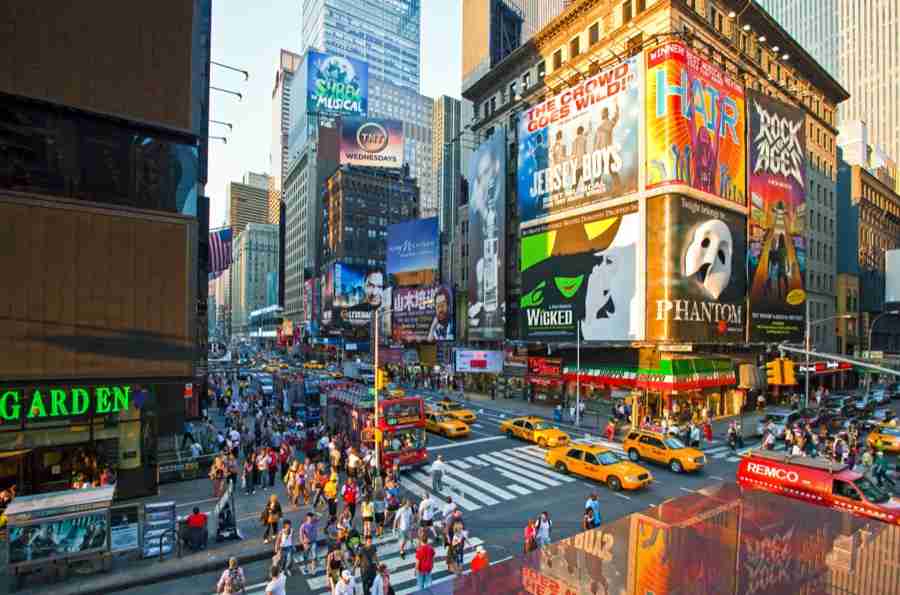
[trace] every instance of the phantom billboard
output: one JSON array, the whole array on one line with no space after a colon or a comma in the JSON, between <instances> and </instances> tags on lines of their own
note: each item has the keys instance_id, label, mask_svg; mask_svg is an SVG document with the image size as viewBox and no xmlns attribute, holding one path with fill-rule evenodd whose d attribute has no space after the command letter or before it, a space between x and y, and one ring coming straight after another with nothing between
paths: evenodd
<instances>
[{"instance_id":1,"label":"phantom billboard","mask_svg":"<svg viewBox=\"0 0 900 595\"><path fill-rule=\"evenodd\" d=\"M435 285L427 287L397 287L392 289L392 338L395 343L429 343L454 340L453 295L449 285Z\"/></svg>"},{"instance_id":2,"label":"phantom billboard","mask_svg":"<svg viewBox=\"0 0 900 595\"><path fill-rule=\"evenodd\" d=\"M398 168L402 167L404 160L404 143L402 121L386 119L363 117L342 117L341 121L340 154L340 163L355 166Z\"/></svg>"},{"instance_id":3,"label":"phantom billboard","mask_svg":"<svg viewBox=\"0 0 900 595\"><path fill-rule=\"evenodd\" d=\"M308 50L307 55L307 111L312 113L347 116L366 116L368 106L368 63L359 60Z\"/></svg>"},{"instance_id":4,"label":"phantom billboard","mask_svg":"<svg viewBox=\"0 0 900 595\"><path fill-rule=\"evenodd\" d=\"M639 133L641 116L640 87L642 64L637 55L609 69L605 70L521 113L518 120L519 151L518 156L517 190L520 219L524 222L610 197L617 197L636 191L638 187L639 155Z\"/></svg>"},{"instance_id":5,"label":"phantom billboard","mask_svg":"<svg viewBox=\"0 0 900 595\"><path fill-rule=\"evenodd\" d=\"M440 242L438 220L437 216L390 225L388 229L387 246L387 273L392 286L429 285L437 281L440 258Z\"/></svg>"}]
</instances>

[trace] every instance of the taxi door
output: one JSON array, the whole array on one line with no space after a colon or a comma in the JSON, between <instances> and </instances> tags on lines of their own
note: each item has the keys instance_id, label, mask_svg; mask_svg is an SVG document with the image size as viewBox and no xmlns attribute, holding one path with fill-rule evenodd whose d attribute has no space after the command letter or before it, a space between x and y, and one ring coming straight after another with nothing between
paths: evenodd
<instances>
[{"instance_id":1,"label":"taxi door","mask_svg":"<svg viewBox=\"0 0 900 595\"><path fill-rule=\"evenodd\" d=\"M512 423L511 428L513 435L520 439L524 437L523 428L524 420L517 420Z\"/></svg>"},{"instance_id":2,"label":"taxi door","mask_svg":"<svg viewBox=\"0 0 900 595\"><path fill-rule=\"evenodd\" d=\"M606 478L606 473L603 465L600 464L593 453L585 452L584 454L583 471L582 475L591 479L605 482Z\"/></svg>"},{"instance_id":3,"label":"taxi door","mask_svg":"<svg viewBox=\"0 0 900 595\"><path fill-rule=\"evenodd\" d=\"M522 421L521 436L525 439L532 442L534 441L534 431L533 424L529 421Z\"/></svg>"},{"instance_id":4,"label":"taxi door","mask_svg":"<svg viewBox=\"0 0 900 595\"><path fill-rule=\"evenodd\" d=\"M666 450L665 446L660 439L653 436L644 435L640 437L640 442L643 446L644 456L658 462L667 463L666 456Z\"/></svg>"},{"instance_id":5,"label":"taxi door","mask_svg":"<svg viewBox=\"0 0 900 595\"><path fill-rule=\"evenodd\" d=\"M435 414L429 412L426 416L426 430L433 432L438 432L437 420Z\"/></svg>"},{"instance_id":6,"label":"taxi door","mask_svg":"<svg viewBox=\"0 0 900 595\"><path fill-rule=\"evenodd\" d=\"M568 449L563 458L563 461L570 474L571 473L583 475L584 471L583 466L583 457L584 453L580 449L574 448Z\"/></svg>"}]
</instances>

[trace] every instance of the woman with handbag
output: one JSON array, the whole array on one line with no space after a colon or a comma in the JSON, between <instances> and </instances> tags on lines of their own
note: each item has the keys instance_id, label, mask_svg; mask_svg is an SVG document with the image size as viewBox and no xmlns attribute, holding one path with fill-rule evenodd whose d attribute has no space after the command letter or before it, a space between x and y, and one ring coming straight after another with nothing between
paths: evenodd
<instances>
[{"instance_id":1,"label":"woman with handbag","mask_svg":"<svg viewBox=\"0 0 900 595\"><path fill-rule=\"evenodd\" d=\"M278 525L282 516L282 508L278 500L277 495L272 494L269 499L268 503L262 511L260 519L266 528L264 536L264 543L268 544L270 540L276 537L278 532Z\"/></svg>"}]
</instances>

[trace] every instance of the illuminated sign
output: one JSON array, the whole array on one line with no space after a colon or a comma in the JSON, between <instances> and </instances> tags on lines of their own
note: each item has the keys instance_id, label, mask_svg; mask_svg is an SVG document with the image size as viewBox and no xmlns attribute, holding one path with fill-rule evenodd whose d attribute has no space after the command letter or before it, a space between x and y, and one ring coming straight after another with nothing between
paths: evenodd
<instances>
[{"instance_id":1,"label":"illuminated sign","mask_svg":"<svg viewBox=\"0 0 900 595\"><path fill-rule=\"evenodd\" d=\"M103 414L115 413L128 409L131 399L131 386L99 386L88 388L79 387L40 389L0 389L0 420L7 422L19 421L24 418L31 419L43 419L84 415L88 413Z\"/></svg>"}]
</instances>

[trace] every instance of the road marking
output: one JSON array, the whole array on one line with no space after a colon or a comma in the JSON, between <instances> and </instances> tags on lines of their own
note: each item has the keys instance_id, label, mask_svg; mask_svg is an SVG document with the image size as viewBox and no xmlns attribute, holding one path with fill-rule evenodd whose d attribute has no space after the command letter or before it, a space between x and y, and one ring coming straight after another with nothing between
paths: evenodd
<instances>
[{"instance_id":1,"label":"road marking","mask_svg":"<svg viewBox=\"0 0 900 595\"><path fill-rule=\"evenodd\" d=\"M478 423L473 423L471 426L471 427L481 429L483 428L483 425Z\"/></svg>"},{"instance_id":2,"label":"road marking","mask_svg":"<svg viewBox=\"0 0 900 595\"><path fill-rule=\"evenodd\" d=\"M447 461L448 464L451 465L455 466L461 469L469 469L473 466L461 460L453 460L451 461Z\"/></svg>"},{"instance_id":3,"label":"road marking","mask_svg":"<svg viewBox=\"0 0 900 595\"><path fill-rule=\"evenodd\" d=\"M469 511L479 510L482 507L479 503L473 502L457 489L453 491L454 500L463 508ZM431 477L420 471L416 471L409 474L411 478L416 480L424 486L429 486L431 482ZM432 490L425 488L428 492L437 495L440 502L446 499L446 495L437 493ZM451 485L451 482L447 481L447 485ZM492 503L498 503L497 500Z\"/></svg>"},{"instance_id":4,"label":"road marking","mask_svg":"<svg viewBox=\"0 0 900 595\"><path fill-rule=\"evenodd\" d=\"M690 493L700 493L695 490L689 488L683 487L679 487L680 490Z\"/></svg>"},{"instance_id":5,"label":"road marking","mask_svg":"<svg viewBox=\"0 0 900 595\"><path fill-rule=\"evenodd\" d=\"M561 474L551 467L547 466L546 462L542 459L536 462L534 457L530 457L528 453L518 452L515 449L507 451L500 451L500 453L508 453L516 463L521 463L531 470L545 475L554 479L558 479L565 482L575 481L576 480L565 475Z\"/></svg>"},{"instance_id":6,"label":"road marking","mask_svg":"<svg viewBox=\"0 0 900 595\"><path fill-rule=\"evenodd\" d=\"M465 476L472 477L461 471L453 470L453 475L448 468L443 477L443 483L455 489L457 493L466 494L470 498L481 501L488 506L499 504L500 501L487 494L484 493L459 480L456 476ZM488 483L488 489L496 489ZM430 478L430 474L424 476ZM511 494L510 499L515 498Z\"/></svg>"},{"instance_id":7,"label":"road marking","mask_svg":"<svg viewBox=\"0 0 900 595\"><path fill-rule=\"evenodd\" d=\"M721 477L713 475L708 476L712 479L719 481L725 481L725 479Z\"/></svg>"},{"instance_id":8,"label":"road marking","mask_svg":"<svg viewBox=\"0 0 900 595\"><path fill-rule=\"evenodd\" d=\"M521 495L529 495L533 492L525 488L516 484L511 484L506 486L509 490L515 491Z\"/></svg>"},{"instance_id":9,"label":"road marking","mask_svg":"<svg viewBox=\"0 0 900 595\"><path fill-rule=\"evenodd\" d=\"M454 469L448 469L448 472L467 482L499 497L504 500L512 500L518 497L517 496L467 473Z\"/></svg>"},{"instance_id":10,"label":"road marking","mask_svg":"<svg viewBox=\"0 0 900 595\"><path fill-rule=\"evenodd\" d=\"M613 495L628 500L632 500L632 498L626 495L622 494L618 492L613 492Z\"/></svg>"},{"instance_id":11,"label":"road marking","mask_svg":"<svg viewBox=\"0 0 900 595\"><path fill-rule=\"evenodd\" d=\"M739 457L732 457L734 456L727 458L727 461L734 463L734 462L738 462L742 459Z\"/></svg>"},{"instance_id":12,"label":"road marking","mask_svg":"<svg viewBox=\"0 0 900 595\"><path fill-rule=\"evenodd\" d=\"M486 466L486 462L482 461L475 456L471 456L461 459L472 466L481 467Z\"/></svg>"},{"instance_id":13,"label":"road marking","mask_svg":"<svg viewBox=\"0 0 900 595\"><path fill-rule=\"evenodd\" d=\"M508 462L492 455L483 454L478 456L498 467L502 468L513 476L516 480L521 482L523 478L528 478L531 482L535 482L555 487L562 485L563 482L532 471L526 468L521 464L517 462Z\"/></svg>"},{"instance_id":14,"label":"road marking","mask_svg":"<svg viewBox=\"0 0 900 595\"><path fill-rule=\"evenodd\" d=\"M488 436L490 437L481 438L462 442L430 447L427 448L428 451L434 451L460 447L463 446L467 446L473 444L499 440L505 440L506 436Z\"/></svg>"}]
</instances>

